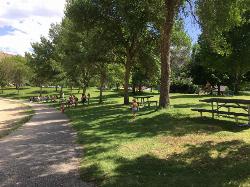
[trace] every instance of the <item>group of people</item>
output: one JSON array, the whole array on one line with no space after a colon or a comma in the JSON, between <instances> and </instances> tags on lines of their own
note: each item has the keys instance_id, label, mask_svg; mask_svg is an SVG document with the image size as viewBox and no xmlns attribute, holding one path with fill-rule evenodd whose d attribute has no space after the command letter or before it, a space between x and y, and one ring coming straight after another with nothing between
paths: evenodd
<instances>
[{"instance_id":1,"label":"group of people","mask_svg":"<svg viewBox=\"0 0 250 187\"><path fill-rule=\"evenodd\" d=\"M57 95L51 95L53 96L46 95L48 96L36 96L38 97L34 96L29 98L29 101L32 102L47 102L51 101L52 102L57 102L55 101L59 98L58 97Z\"/></svg>"},{"instance_id":2,"label":"group of people","mask_svg":"<svg viewBox=\"0 0 250 187\"><path fill-rule=\"evenodd\" d=\"M65 106L63 105L66 105L66 107L69 107L74 105L76 107L78 105L79 99L74 95L70 95L68 100L66 102L62 102L61 107L61 111L64 112L65 110ZM82 94L81 99L81 103L84 104L87 102L89 104L90 95L89 92L86 96L86 94Z\"/></svg>"},{"instance_id":3,"label":"group of people","mask_svg":"<svg viewBox=\"0 0 250 187\"><path fill-rule=\"evenodd\" d=\"M69 107L73 105L77 106L78 102L78 98L74 95L70 95L68 101L67 99L66 105Z\"/></svg>"},{"instance_id":4,"label":"group of people","mask_svg":"<svg viewBox=\"0 0 250 187\"><path fill-rule=\"evenodd\" d=\"M29 101L32 102L47 102L51 101L52 102L56 102L56 101L59 97L56 95L51 95L53 96L46 95L48 96L40 96L34 97L36 96L30 97ZM78 104L79 99L74 95L70 95L68 100L66 102L62 102L61 109L62 112L64 112L65 108L64 104L66 104L67 107L73 106L74 104L75 108ZM133 117L134 120L136 116L136 112L139 110L139 106L136 100L137 99L133 99L131 105L131 106ZM89 92L86 96L86 94L82 94L81 99L81 103L84 104L87 102L89 105L90 96ZM64 93L63 96L64 98Z\"/></svg>"}]
</instances>

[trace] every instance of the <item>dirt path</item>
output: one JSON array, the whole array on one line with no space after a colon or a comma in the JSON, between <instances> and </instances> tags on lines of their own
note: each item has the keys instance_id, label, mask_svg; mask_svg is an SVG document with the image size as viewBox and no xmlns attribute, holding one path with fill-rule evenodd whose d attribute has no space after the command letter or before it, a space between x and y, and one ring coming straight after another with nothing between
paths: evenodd
<instances>
[{"instance_id":1,"label":"dirt path","mask_svg":"<svg viewBox=\"0 0 250 187\"><path fill-rule=\"evenodd\" d=\"M81 151L79 147L76 146L75 141L76 137L70 126L67 117L54 109L41 104L33 104L33 108L36 113L30 121L14 132L11 135L7 136L0 140L0 187L19 186L28 187L33 186L40 187L52 187L65 186L69 187L82 186L92 186L81 181L78 174L78 170L79 162L78 158Z\"/></svg>"},{"instance_id":2,"label":"dirt path","mask_svg":"<svg viewBox=\"0 0 250 187\"><path fill-rule=\"evenodd\" d=\"M0 99L0 135L4 133L6 131L10 130L15 123L27 115L25 112L28 108L28 107L20 103L7 100L3 99Z\"/></svg>"}]
</instances>

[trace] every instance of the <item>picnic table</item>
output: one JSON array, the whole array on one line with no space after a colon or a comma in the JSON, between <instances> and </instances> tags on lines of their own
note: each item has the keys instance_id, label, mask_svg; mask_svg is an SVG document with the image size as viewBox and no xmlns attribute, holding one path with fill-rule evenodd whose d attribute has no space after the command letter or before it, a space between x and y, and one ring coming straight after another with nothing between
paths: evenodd
<instances>
[{"instance_id":1,"label":"picnic table","mask_svg":"<svg viewBox=\"0 0 250 187\"><path fill-rule=\"evenodd\" d=\"M140 103L139 104L145 106L145 104L149 105L147 106L150 107L152 103L155 103L156 108L158 105L158 101L156 101L148 100L153 97L155 96L149 95L147 96L134 96L134 97L137 101L138 102ZM145 100L146 98L146 102ZM140 100L140 102L138 101Z\"/></svg>"},{"instance_id":2,"label":"picnic table","mask_svg":"<svg viewBox=\"0 0 250 187\"><path fill-rule=\"evenodd\" d=\"M238 121L238 117L240 116L244 117L248 117L248 124L246 125L250 125L250 100L242 99L235 99L217 98L212 98L208 99L200 100L200 102L210 103L211 105L211 110L207 109L193 109L191 110L200 112L201 116L202 116L202 112L205 112L212 113L212 117L214 118L216 113L219 117L220 114L231 115L235 117L237 123ZM243 112L233 112L232 113L231 108L235 108L242 109ZM223 111L222 109L225 109L226 107L227 111Z\"/></svg>"},{"instance_id":3,"label":"picnic table","mask_svg":"<svg viewBox=\"0 0 250 187\"><path fill-rule=\"evenodd\" d=\"M134 96L134 97L137 101L141 100L141 103L144 104L145 103L145 99L147 99L148 102L150 97L151 98L154 96L150 95L147 95L149 96Z\"/></svg>"}]
</instances>

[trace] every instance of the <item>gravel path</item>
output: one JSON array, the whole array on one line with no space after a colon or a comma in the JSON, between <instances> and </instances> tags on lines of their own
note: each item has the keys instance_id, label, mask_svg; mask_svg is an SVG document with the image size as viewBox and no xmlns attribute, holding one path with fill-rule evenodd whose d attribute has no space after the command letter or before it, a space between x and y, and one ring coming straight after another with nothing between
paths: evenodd
<instances>
[{"instance_id":1,"label":"gravel path","mask_svg":"<svg viewBox=\"0 0 250 187\"><path fill-rule=\"evenodd\" d=\"M28 109L28 107L20 103L0 98L0 138L2 134L5 134L5 132L11 129L12 129L13 125L14 124L19 121L26 116L28 115L23 112Z\"/></svg>"},{"instance_id":2,"label":"gravel path","mask_svg":"<svg viewBox=\"0 0 250 187\"><path fill-rule=\"evenodd\" d=\"M76 134L72 130L70 126L67 117L54 109L42 104L32 104L33 107L36 113L31 120L31 121L21 127L10 135L0 140L0 187L10 187L14 186L27 187L54 187L65 186L67 187L94 186L89 184L82 182L79 177L78 171L79 161L78 157L80 156L81 150L74 142L76 138Z\"/></svg>"}]
</instances>

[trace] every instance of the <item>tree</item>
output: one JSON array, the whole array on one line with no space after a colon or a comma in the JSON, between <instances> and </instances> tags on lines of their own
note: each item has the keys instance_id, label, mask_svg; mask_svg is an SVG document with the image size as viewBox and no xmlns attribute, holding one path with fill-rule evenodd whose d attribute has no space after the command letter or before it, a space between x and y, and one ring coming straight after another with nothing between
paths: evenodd
<instances>
[{"instance_id":1,"label":"tree","mask_svg":"<svg viewBox=\"0 0 250 187\"><path fill-rule=\"evenodd\" d=\"M232 27L229 31L225 31L223 34L224 41L226 45L230 47L230 53L226 54L225 53L221 54L218 50L214 50L210 43L208 38L203 33L199 39L199 47L194 54L195 58L194 59L195 63L193 63L193 76L197 78L198 82L202 80L202 77L206 77L207 81L219 85L227 83L234 91L236 95L239 90L240 85L244 78L244 76L250 69L249 59L250 47L250 39L249 41L250 33L250 22L246 22L239 26ZM203 69L203 76L197 77L194 72L198 75L201 71ZM250 16L249 12L245 12L245 17ZM230 83L227 79L230 77ZM195 71L200 70L200 72Z\"/></svg>"},{"instance_id":2,"label":"tree","mask_svg":"<svg viewBox=\"0 0 250 187\"><path fill-rule=\"evenodd\" d=\"M176 16L183 2L184 1L178 0L165 0L164 3L164 20L162 24L160 29L161 35L161 43L160 41L161 47L161 77L160 94L160 98L159 105L161 108L165 108L169 106L170 102L169 96L170 88L170 76L171 72L170 61L170 55L171 37L172 31Z\"/></svg>"},{"instance_id":3,"label":"tree","mask_svg":"<svg viewBox=\"0 0 250 187\"><path fill-rule=\"evenodd\" d=\"M230 46L231 51L229 55L226 57L225 62L225 67L228 72L232 75L233 85L234 90L235 94L238 94L240 86L243 80L245 74L249 71L250 71L250 65L249 61L250 57L250 21L246 22L245 21L242 25L234 27L224 34L226 43ZM244 14L243 18L250 20L250 8L249 11Z\"/></svg>"},{"instance_id":4,"label":"tree","mask_svg":"<svg viewBox=\"0 0 250 187\"><path fill-rule=\"evenodd\" d=\"M226 41L225 37L226 37L223 33L229 32L232 28L240 26L249 21L249 19L244 14L249 11L250 4L249 0L197 0L195 2L197 7L196 12L199 18L199 22L202 29L203 34L212 50L218 54L225 55L232 53L230 45Z\"/></svg>"},{"instance_id":5,"label":"tree","mask_svg":"<svg viewBox=\"0 0 250 187\"><path fill-rule=\"evenodd\" d=\"M7 58L2 58L4 59L0 59L0 84L2 92L3 94L3 88L6 86L11 82L11 78L13 74L12 75L13 71L13 64L8 62Z\"/></svg>"},{"instance_id":6,"label":"tree","mask_svg":"<svg viewBox=\"0 0 250 187\"><path fill-rule=\"evenodd\" d=\"M125 67L124 86L124 104L128 104L129 102L128 88L130 76L131 69L135 61L135 57L138 52L139 47L143 47L140 42L144 40L144 33L149 31L147 26L149 20L150 14L150 1L135 1L131 0L127 1L118 0L112 1L90 1L77 0L68 2L66 11L66 15L70 18L77 24L79 29L86 28L98 27L108 34L109 38L107 39L112 42L115 47L115 53L121 55L123 58L123 62Z\"/></svg>"},{"instance_id":7,"label":"tree","mask_svg":"<svg viewBox=\"0 0 250 187\"><path fill-rule=\"evenodd\" d=\"M21 56L15 55L17 56L8 56L3 59L0 60L0 84L2 88L2 93L3 91L3 87L12 84L14 84L19 94L19 88L24 84L28 82L31 74L30 68L28 66L25 58Z\"/></svg>"},{"instance_id":8,"label":"tree","mask_svg":"<svg viewBox=\"0 0 250 187\"><path fill-rule=\"evenodd\" d=\"M19 56L10 57L9 62L9 64L11 60L13 64L12 76L13 75L12 79L14 84L15 84L16 88L18 90L18 94L20 88L23 84L27 83L30 78L31 74L31 70L30 70L29 66L28 66L25 58L20 56Z\"/></svg>"},{"instance_id":9,"label":"tree","mask_svg":"<svg viewBox=\"0 0 250 187\"><path fill-rule=\"evenodd\" d=\"M60 49L59 44L61 41L61 30L62 32L61 24L52 24L49 31L49 38L53 46L53 54L51 58L51 66L54 72L53 78L51 81L56 87L56 92L59 84L61 87L61 92L60 90L61 97L63 92L63 87L66 83L67 77L66 78L66 73L63 66L62 59L62 53Z\"/></svg>"},{"instance_id":10,"label":"tree","mask_svg":"<svg viewBox=\"0 0 250 187\"><path fill-rule=\"evenodd\" d=\"M164 0L163 7L164 17L164 21L160 22L161 39L161 82L160 101L159 105L163 108L167 107L169 104L169 96L170 74L170 45L173 25L177 14L181 6L186 2L189 6L193 7L193 3L195 3L196 12L199 18L199 22L206 37L209 38L210 44L214 50L221 54L226 54L230 53L230 47L226 44L222 33L229 30L235 26L241 25L247 20L243 18L243 14L250 8L248 0L208 0L198 0L193 2L190 0ZM195 12L191 12L192 14Z\"/></svg>"},{"instance_id":11,"label":"tree","mask_svg":"<svg viewBox=\"0 0 250 187\"><path fill-rule=\"evenodd\" d=\"M124 66L122 64L116 63L111 63L108 65L108 69L107 74L108 72L107 78L108 80L107 81L110 88L114 87L114 86L116 87L116 91L119 91L120 86L121 86L124 81Z\"/></svg>"},{"instance_id":12,"label":"tree","mask_svg":"<svg viewBox=\"0 0 250 187\"><path fill-rule=\"evenodd\" d=\"M34 73L33 80L34 83L40 87L40 95L42 95L42 86L52 81L53 77L56 73L56 71L53 67L53 63L54 47L51 41L50 41L44 37L40 37L40 42L37 42L32 44L33 52L32 54L26 54L29 64L32 69Z\"/></svg>"},{"instance_id":13,"label":"tree","mask_svg":"<svg viewBox=\"0 0 250 187\"><path fill-rule=\"evenodd\" d=\"M208 82L213 86L217 85L219 89L221 85L228 85L228 82L229 78L228 74L225 70L226 68L224 62L225 64L225 58L222 56L214 52L213 51L209 46L205 39L204 38L202 34L198 40L198 44L195 45L193 50L192 59L190 65L190 74L193 79L193 82L198 85L204 85ZM218 88L218 95L220 95L220 91Z\"/></svg>"},{"instance_id":14,"label":"tree","mask_svg":"<svg viewBox=\"0 0 250 187\"><path fill-rule=\"evenodd\" d=\"M142 90L142 86L148 86L152 88L152 86L156 86L159 82L160 67L158 66L160 65L159 60L158 50L154 42L150 42L151 45L147 45L143 48L140 49L138 54L136 58L136 63L132 70L133 93L135 93L135 89L136 85L139 89L139 92L143 91Z\"/></svg>"}]
</instances>

